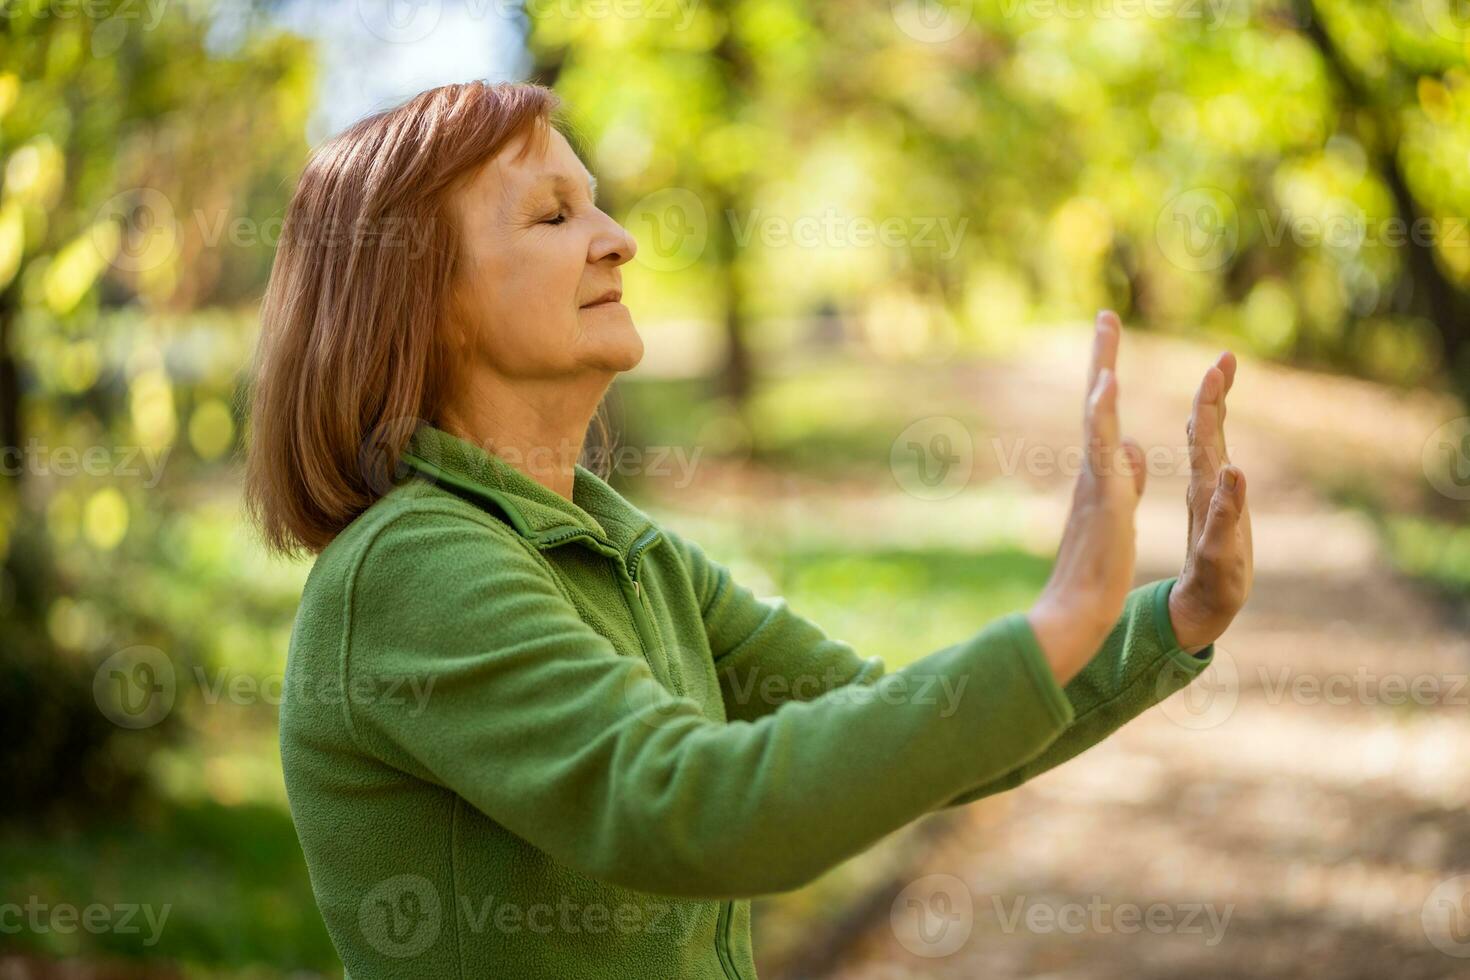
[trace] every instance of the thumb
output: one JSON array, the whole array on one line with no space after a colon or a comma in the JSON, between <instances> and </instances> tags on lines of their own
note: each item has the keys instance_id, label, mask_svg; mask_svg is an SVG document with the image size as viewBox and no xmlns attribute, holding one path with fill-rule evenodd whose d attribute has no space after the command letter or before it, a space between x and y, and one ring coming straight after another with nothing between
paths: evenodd
<instances>
[{"instance_id":1,"label":"thumb","mask_svg":"<svg viewBox=\"0 0 1470 980\"><path fill-rule=\"evenodd\" d=\"M1221 555L1228 546L1243 511L1246 489L1244 473L1231 463L1221 468L1207 515L1200 550L1207 559Z\"/></svg>"}]
</instances>

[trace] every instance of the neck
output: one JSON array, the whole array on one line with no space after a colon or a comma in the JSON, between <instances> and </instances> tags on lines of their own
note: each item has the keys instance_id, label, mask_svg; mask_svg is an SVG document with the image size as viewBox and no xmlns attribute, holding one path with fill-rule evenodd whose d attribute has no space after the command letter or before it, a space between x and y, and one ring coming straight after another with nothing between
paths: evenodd
<instances>
[{"instance_id":1,"label":"neck","mask_svg":"<svg viewBox=\"0 0 1470 980\"><path fill-rule=\"evenodd\" d=\"M459 397L442 411L437 424L447 432L497 456L527 476L569 500L573 499L575 465L582 452L588 426L613 376L600 374L568 378L510 380L494 374L476 377L467 384Z\"/></svg>"}]
</instances>

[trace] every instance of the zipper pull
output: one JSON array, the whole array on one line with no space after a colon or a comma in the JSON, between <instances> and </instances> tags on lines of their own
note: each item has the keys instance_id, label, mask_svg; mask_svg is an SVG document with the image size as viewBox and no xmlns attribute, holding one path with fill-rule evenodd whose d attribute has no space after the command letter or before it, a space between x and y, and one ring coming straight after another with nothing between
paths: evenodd
<instances>
[{"instance_id":1,"label":"zipper pull","mask_svg":"<svg viewBox=\"0 0 1470 980\"><path fill-rule=\"evenodd\" d=\"M635 596L641 597L641 583L635 578L633 582L635 592Z\"/></svg>"}]
</instances>

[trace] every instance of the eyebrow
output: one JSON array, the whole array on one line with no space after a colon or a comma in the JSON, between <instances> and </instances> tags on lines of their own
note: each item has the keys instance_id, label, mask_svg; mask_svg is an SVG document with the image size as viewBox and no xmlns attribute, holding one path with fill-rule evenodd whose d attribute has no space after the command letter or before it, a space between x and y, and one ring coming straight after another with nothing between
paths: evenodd
<instances>
[{"instance_id":1,"label":"eyebrow","mask_svg":"<svg viewBox=\"0 0 1470 980\"><path fill-rule=\"evenodd\" d=\"M554 174L552 175L544 175L537 180L535 187L539 188L549 183L563 188L575 186L575 181L562 174ZM598 183L596 177L589 172L587 176L587 185L590 197L595 206L597 199Z\"/></svg>"}]
</instances>

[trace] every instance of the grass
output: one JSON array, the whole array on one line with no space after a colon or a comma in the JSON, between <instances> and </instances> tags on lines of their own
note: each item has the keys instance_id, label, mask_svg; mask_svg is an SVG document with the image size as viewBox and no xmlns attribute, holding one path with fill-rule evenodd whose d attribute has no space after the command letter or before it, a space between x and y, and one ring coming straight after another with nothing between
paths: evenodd
<instances>
[{"instance_id":1,"label":"grass","mask_svg":"<svg viewBox=\"0 0 1470 980\"><path fill-rule=\"evenodd\" d=\"M1391 559L1398 568L1443 594L1457 599L1470 599L1470 524L1417 515L1394 513L1374 514Z\"/></svg>"},{"instance_id":2,"label":"grass","mask_svg":"<svg viewBox=\"0 0 1470 980\"><path fill-rule=\"evenodd\" d=\"M177 964L186 973L226 974L265 965L280 973L330 974L341 970L316 908L290 817L281 808L264 804L225 805L203 802L188 805L156 803L133 815L35 831L12 828L0 833L0 866L7 870L0 884L0 903L37 907L41 928L29 927L5 938L9 949L49 959L78 958L92 961L118 958ZM96 904L111 909L103 929L68 927L62 909L84 910ZM122 908L139 908L124 920Z\"/></svg>"},{"instance_id":3,"label":"grass","mask_svg":"<svg viewBox=\"0 0 1470 980\"><path fill-rule=\"evenodd\" d=\"M775 573L794 609L817 621L830 635L849 640L863 656L880 655L892 670L968 636L993 619L1026 605L1044 585L1050 567L1049 560L1012 548L975 552L932 548L857 552L830 549L794 550L786 554Z\"/></svg>"},{"instance_id":4,"label":"grass","mask_svg":"<svg viewBox=\"0 0 1470 980\"><path fill-rule=\"evenodd\" d=\"M1365 515L1374 525L1390 562L1401 572L1426 586L1441 597L1455 604L1470 603L1470 521L1459 511L1463 504L1427 496L1415 506L1389 500L1360 486L1328 484L1321 489L1335 502Z\"/></svg>"}]
</instances>

